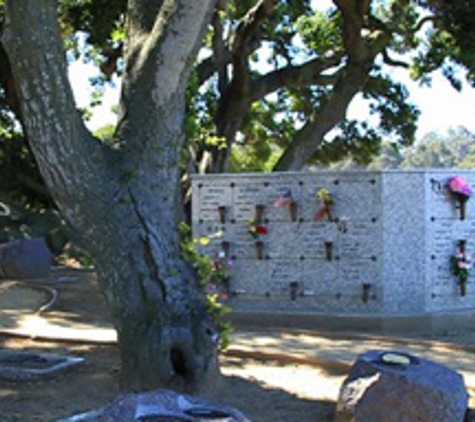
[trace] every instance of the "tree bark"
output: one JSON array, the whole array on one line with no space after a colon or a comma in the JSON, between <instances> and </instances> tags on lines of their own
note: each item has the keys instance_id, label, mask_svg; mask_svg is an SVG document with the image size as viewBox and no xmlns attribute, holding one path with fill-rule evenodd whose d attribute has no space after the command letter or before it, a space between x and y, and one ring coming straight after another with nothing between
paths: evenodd
<instances>
[{"instance_id":1,"label":"tree bark","mask_svg":"<svg viewBox=\"0 0 475 422\"><path fill-rule=\"evenodd\" d=\"M6 28L2 39L10 57L29 140L43 176L64 217L77 229L95 261L100 285L110 307L114 324L117 330L122 360L123 389L138 391L166 387L192 392L205 388L217 372L217 337L215 327L207 315L204 295L190 266L182 260L178 227L182 215L179 176L179 160L183 144L184 92L191 67L213 7L213 0L130 1L128 12L128 38L120 118L114 141L108 145L98 142L87 130L75 106L72 91L67 79L65 59L58 23L57 0L7 0L6 5Z\"/></svg>"},{"instance_id":2,"label":"tree bark","mask_svg":"<svg viewBox=\"0 0 475 422\"><path fill-rule=\"evenodd\" d=\"M96 240L92 247L97 264L99 281L109 304L117 331L121 353L123 384L134 391L163 387L192 392L207 386L217 373L217 362L216 349L217 333L213 323L207 315L202 293L191 269L180 258L180 240L176 230L178 218L171 202L163 201L158 196L154 202L151 197L157 192L148 188L151 182L148 176L131 182L109 217L93 230Z\"/></svg>"}]
</instances>

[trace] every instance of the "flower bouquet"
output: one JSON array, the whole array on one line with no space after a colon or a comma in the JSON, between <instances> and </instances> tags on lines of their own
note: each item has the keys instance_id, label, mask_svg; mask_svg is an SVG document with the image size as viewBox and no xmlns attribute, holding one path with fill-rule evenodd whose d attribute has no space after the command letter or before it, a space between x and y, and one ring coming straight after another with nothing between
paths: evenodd
<instances>
[{"instance_id":1,"label":"flower bouquet","mask_svg":"<svg viewBox=\"0 0 475 422\"><path fill-rule=\"evenodd\" d=\"M460 220L464 220L466 216L466 204L468 200L472 194L472 189L468 184L461 176L456 176L449 179L448 186L450 192L459 205L460 213Z\"/></svg>"},{"instance_id":2,"label":"flower bouquet","mask_svg":"<svg viewBox=\"0 0 475 422\"><path fill-rule=\"evenodd\" d=\"M466 255L465 248L466 244L466 240L459 241L459 246L455 255L450 258L450 264L451 270L453 275L458 277L460 286L460 290L461 296L466 296L466 286L472 264L470 260Z\"/></svg>"},{"instance_id":3,"label":"flower bouquet","mask_svg":"<svg viewBox=\"0 0 475 422\"><path fill-rule=\"evenodd\" d=\"M257 256L259 260L263 259L264 253L264 243L260 240L260 236L268 234L268 230L265 226L261 224L255 219L250 222L248 231L251 236L255 241L255 245Z\"/></svg>"},{"instance_id":4,"label":"flower bouquet","mask_svg":"<svg viewBox=\"0 0 475 422\"><path fill-rule=\"evenodd\" d=\"M285 192L274 201L274 207L279 208L287 207L289 208L291 220L294 222L297 221L298 208L298 204L297 203L294 199L293 197L290 189L287 189Z\"/></svg>"},{"instance_id":5,"label":"flower bouquet","mask_svg":"<svg viewBox=\"0 0 475 422\"><path fill-rule=\"evenodd\" d=\"M332 195L326 188L322 188L317 191L317 197L321 205L321 207L314 216L316 221L322 220L326 215L329 221L333 221L331 210L332 206L334 205L334 201Z\"/></svg>"},{"instance_id":6,"label":"flower bouquet","mask_svg":"<svg viewBox=\"0 0 475 422\"><path fill-rule=\"evenodd\" d=\"M234 261L227 257L226 251L220 251L216 259L213 260L213 270L207 289L208 294L216 294L218 299L226 301L230 298L230 281L234 274L233 273Z\"/></svg>"}]
</instances>

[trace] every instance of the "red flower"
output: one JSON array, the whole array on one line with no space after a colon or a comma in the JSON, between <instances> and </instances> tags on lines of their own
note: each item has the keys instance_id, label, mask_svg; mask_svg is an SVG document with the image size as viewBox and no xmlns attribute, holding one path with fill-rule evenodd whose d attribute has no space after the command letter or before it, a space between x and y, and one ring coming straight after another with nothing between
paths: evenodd
<instances>
[{"instance_id":1,"label":"red flower","mask_svg":"<svg viewBox=\"0 0 475 422\"><path fill-rule=\"evenodd\" d=\"M257 225L255 228L255 232L260 235L269 233L266 227L261 225Z\"/></svg>"}]
</instances>

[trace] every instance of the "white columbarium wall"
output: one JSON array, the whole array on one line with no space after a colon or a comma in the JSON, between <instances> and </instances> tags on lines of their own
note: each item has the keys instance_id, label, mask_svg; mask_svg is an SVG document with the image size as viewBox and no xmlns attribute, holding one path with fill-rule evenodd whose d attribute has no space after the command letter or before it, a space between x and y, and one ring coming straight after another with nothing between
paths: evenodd
<instances>
[{"instance_id":1,"label":"white columbarium wall","mask_svg":"<svg viewBox=\"0 0 475 422\"><path fill-rule=\"evenodd\" d=\"M378 171L208 175L193 177L193 235L211 237L211 243L201 247L201 252L214 257L223 249L223 242L229 242L229 256L235 261L234 276L231 281L231 304L235 311L289 314L372 315L421 315L437 312L473 310L475 306L475 288L472 275L469 279L466 296L461 296L456 278L450 273L449 260L461 238L467 240L467 254L475 252L475 199L468 202L467 218L462 221L446 186L450 176L462 175L475 187L475 171L452 171L416 170L412 171ZM256 216L256 205L264 205L263 222L269 233L260 237L264 243L264 259L258 259L252 237L248 233L249 221ZM315 221L314 216L320 207L316 194L319 188L329 189L335 201L333 212L336 221ZM272 203L289 188L297 205L297 218L293 222L288 208L275 208ZM221 221L219 207L225 207L225 220ZM325 246L332 243L331 257L327 255Z\"/></svg>"}]
</instances>

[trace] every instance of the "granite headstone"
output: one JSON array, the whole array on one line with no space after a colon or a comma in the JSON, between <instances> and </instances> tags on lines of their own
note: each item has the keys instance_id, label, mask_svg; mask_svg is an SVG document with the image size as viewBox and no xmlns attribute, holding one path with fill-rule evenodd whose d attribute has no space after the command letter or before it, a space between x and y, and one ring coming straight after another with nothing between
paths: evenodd
<instances>
[{"instance_id":1,"label":"granite headstone","mask_svg":"<svg viewBox=\"0 0 475 422\"><path fill-rule=\"evenodd\" d=\"M463 377L458 373L443 365L408 354L397 352L370 351L359 355L341 389L338 400L335 422L412 422L416 421L463 422L467 411L468 401L468 396Z\"/></svg>"},{"instance_id":2,"label":"granite headstone","mask_svg":"<svg viewBox=\"0 0 475 422\"><path fill-rule=\"evenodd\" d=\"M158 390L150 392L122 395L104 408L72 416L61 422L91 422L95 421L108 422L155 421L200 422L214 421L218 422L250 422L239 410L225 406L217 405L205 400L190 396L179 394L170 390Z\"/></svg>"}]
</instances>

